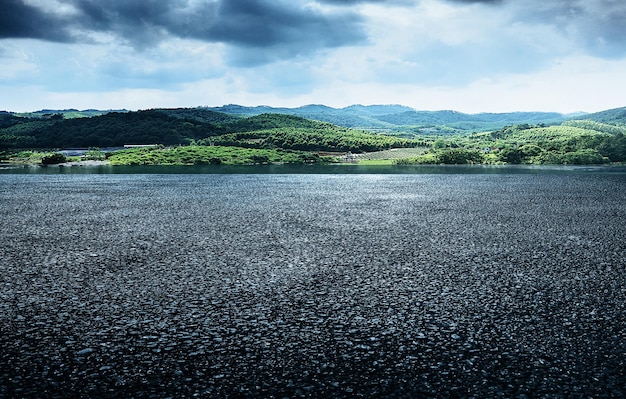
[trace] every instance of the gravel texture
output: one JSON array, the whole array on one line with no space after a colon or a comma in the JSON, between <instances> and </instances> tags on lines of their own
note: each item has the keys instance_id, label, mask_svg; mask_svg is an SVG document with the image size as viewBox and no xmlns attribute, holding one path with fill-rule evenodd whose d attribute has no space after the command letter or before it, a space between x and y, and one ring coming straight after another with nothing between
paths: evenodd
<instances>
[{"instance_id":1,"label":"gravel texture","mask_svg":"<svg viewBox=\"0 0 626 399\"><path fill-rule=\"evenodd\" d=\"M391 397L617 398L626 396L626 179L624 175L547 175L2 175L0 183L0 397L110 397L131 398L206 397Z\"/></svg>"}]
</instances>

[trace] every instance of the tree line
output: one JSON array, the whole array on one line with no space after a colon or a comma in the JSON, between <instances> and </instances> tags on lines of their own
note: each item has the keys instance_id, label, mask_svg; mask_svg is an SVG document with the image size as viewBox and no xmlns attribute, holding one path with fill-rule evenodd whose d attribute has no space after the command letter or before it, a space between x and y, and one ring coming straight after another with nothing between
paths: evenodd
<instances>
[{"instance_id":1,"label":"tree line","mask_svg":"<svg viewBox=\"0 0 626 399\"><path fill-rule=\"evenodd\" d=\"M433 141L428 152L418 157L397 161L403 164L495 164L499 163L514 164L564 164L579 165L602 164L612 162L626 162L626 127L587 120L581 121L569 121L557 126L533 125L525 124L508 126L498 130L465 136L457 136L444 139L439 137Z\"/></svg>"},{"instance_id":2,"label":"tree line","mask_svg":"<svg viewBox=\"0 0 626 399\"><path fill-rule=\"evenodd\" d=\"M220 116L218 112L195 110L148 110L127 113L113 112L98 117L69 119L57 118L35 119L21 118L5 119L5 127L0 130L0 149L37 148L58 148L119 147L129 144L189 145L194 144L237 146L247 148L280 148L309 151L351 151L360 152L415 145L411 140L393 137L340 127L328 123L309 120L295 116L275 114L266 114L245 118L234 118L228 115Z\"/></svg>"}]
</instances>

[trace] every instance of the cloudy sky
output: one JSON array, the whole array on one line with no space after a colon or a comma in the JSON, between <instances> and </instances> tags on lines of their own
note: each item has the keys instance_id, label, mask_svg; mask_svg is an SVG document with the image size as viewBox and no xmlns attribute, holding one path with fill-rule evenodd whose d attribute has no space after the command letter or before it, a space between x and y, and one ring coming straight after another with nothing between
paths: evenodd
<instances>
[{"instance_id":1,"label":"cloudy sky","mask_svg":"<svg viewBox=\"0 0 626 399\"><path fill-rule=\"evenodd\" d=\"M29 111L45 108L142 109L156 107L218 106L229 103L294 107L314 103L342 107L354 104L402 104L422 110L452 109L468 113L485 112L526 111L590 112L626 106L626 2L622 0L0 0L0 110Z\"/></svg>"}]
</instances>

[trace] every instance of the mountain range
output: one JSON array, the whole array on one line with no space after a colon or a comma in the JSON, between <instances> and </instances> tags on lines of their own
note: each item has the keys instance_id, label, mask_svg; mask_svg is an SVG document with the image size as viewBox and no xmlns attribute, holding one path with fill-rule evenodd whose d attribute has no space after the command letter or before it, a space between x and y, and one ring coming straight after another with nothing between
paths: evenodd
<instances>
[{"instance_id":1,"label":"mountain range","mask_svg":"<svg viewBox=\"0 0 626 399\"><path fill-rule=\"evenodd\" d=\"M329 123L344 127L393 132L410 130L414 133L454 133L485 131L515 124L557 124L569 119L592 119L604 122L610 122L626 118L626 107L592 114L581 113L571 114L564 114L553 112L521 112L469 114L451 110L428 111L415 109L401 105L353 105L342 108L335 108L319 104L311 104L293 108L264 106L246 106L233 104L215 107L178 108L169 110L186 110L197 115L204 110L212 111L234 116L247 117L268 113L273 114L286 114ZM93 109L83 110L71 109L57 110L48 109L27 113L18 113L0 112L4 114L26 117L41 117L62 114L65 118L88 117L98 116L111 112L130 112L126 110L97 110Z\"/></svg>"},{"instance_id":2,"label":"mountain range","mask_svg":"<svg viewBox=\"0 0 626 399\"><path fill-rule=\"evenodd\" d=\"M134 111L64 110L45 110L24 114L0 112L0 160L21 154L23 149L84 148L119 148L123 146L154 145L163 148L194 147L188 151L200 151L200 147L215 147L201 156L184 152L175 161L154 158L161 152L149 152L150 159L131 159L131 163L179 163L186 164L219 161L227 163L285 162L285 158L277 153L258 154L259 151L304 151L308 154L294 155L299 162L309 162L310 153L331 152L369 153L402 148L429 150L429 156L414 162L448 163L483 162L571 164L597 164L626 161L626 107L575 116L546 112L525 112L466 114L454 111L419 111L400 105L353 106L338 109L320 105L310 105L298 108L246 107L238 105L228 105L221 107L171 108ZM257 151L243 157L248 150Z\"/></svg>"},{"instance_id":3,"label":"mountain range","mask_svg":"<svg viewBox=\"0 0 626 399\"><path fill-rule=\"evenodd\" d=\"M525 123L537 123L554 124L562 122L572 116L553 112L524 112L467 114L451 110L429 111L419 111L403 105L353 105L343 108L334 108L323 105L315 104L294 108L277 108L266 106L258 106L250 107L231 104L218 107L211 107L207 109L234 115L251 116L267 113L278 113L299 116L305 118L327 122L346 127L368 129L380 129L392 131L409 127L416 128L431 128L437 126L445 126L457 130L477 131L500 128L507 125Z\"/></svg>"},{"instance_id":4,"label":"mountain range","mask_svg":"<svg viewBox=\"0 0 626 399\"><path fill-rule=\"evenodd\" d=\"M557 126L575 119L583 119L601 123L622 126L626 125L626 107L589 114L566 115L552 112L524 112L468 114L450 110L432 111L420 111L401 105L353 105L342 109L316 104L293 108L278 108L267 106L250 107L231 104L219 107L165 108L136 111L118 110L80 110L73 109L55 110L49 109L26 113L15 113L0 111L0 148L91 146L105 147L131 143L141 144L160 143L168 145L185 143L220 135L281 128L302 129L319 129L338 132L337 128L374 132L405 139L432 137L456 136L480 132L491 132L511 126ZM312 122L325 124L311 126Z\"/></svg>"}]
</instances>

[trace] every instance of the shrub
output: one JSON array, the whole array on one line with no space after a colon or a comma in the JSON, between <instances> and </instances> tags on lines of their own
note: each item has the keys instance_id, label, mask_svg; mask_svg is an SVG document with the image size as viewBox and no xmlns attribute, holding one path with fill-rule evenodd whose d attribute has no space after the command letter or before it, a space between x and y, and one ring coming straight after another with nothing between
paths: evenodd
<instances>
[{"instance_id":1,"label":"shrub","mask_svg":"<svg viewBox=\"0 0 626 399\"><path fill-rule=\"evenodd\" d=\"M500 160L507 163L514 164L518 164L522 163L523 157L523 153L520 149L514 148L505 148L500 151L499 156Z\"/></svg>"},{"instance_id":2,"label":"shrub","mask_svg":"<svg viewBox=\"0 0 626 399\"><path fill-rule=\"evenodd\" d=\"M608 162L608 158L604 158L596 149L584 149L573 152L570 152L563 155L563 159L564 163L578 165L583 165L600 164Z\"/></svg>"},{"instance_id":3,"label":"shrub","mask_svg":"<svg viewBox=\"0 0 626 399\"><path fill-rule=\"evenodd\" d=\"M256 164L266 164L270 163L270 160L268 156L263 154L255 154L250 157L251 161Z\"/></svg>"},{"instance_id":4,"label":"shrub","mask_svg":"<svg viewBox=\"0 0 626 399\"><path fill-rule=\"evenodd\" d=\"M528 144L520 147L519 149L521 153L523 158L531 157L540 155L543 151L539 146L532 144Z\"/></svg>"},{"instance_id":5,"label":"shrub","mask_svg":"<svg viewBox=\"0 0 626 399\"><path fill-rule=\"evenodd\" d=\"M481 163L483 160L482 154L478 151L473 150L469 150L462 148L455 148L442 151L437 154L438 163L447 164L470 164Z\"/></svg>"},{"instance_id":6,"label":"shrub","mask_svg":"<svg viewBox=\"0 0 626 399\"><path fill-rule=\"evenodd\" d=\"M44 165L60 164L61 163L67 162L67 160L66 156L60 153L52 153L54 154L47 155L42 158L41 163Z\"/></svg>"}]
</instances>

